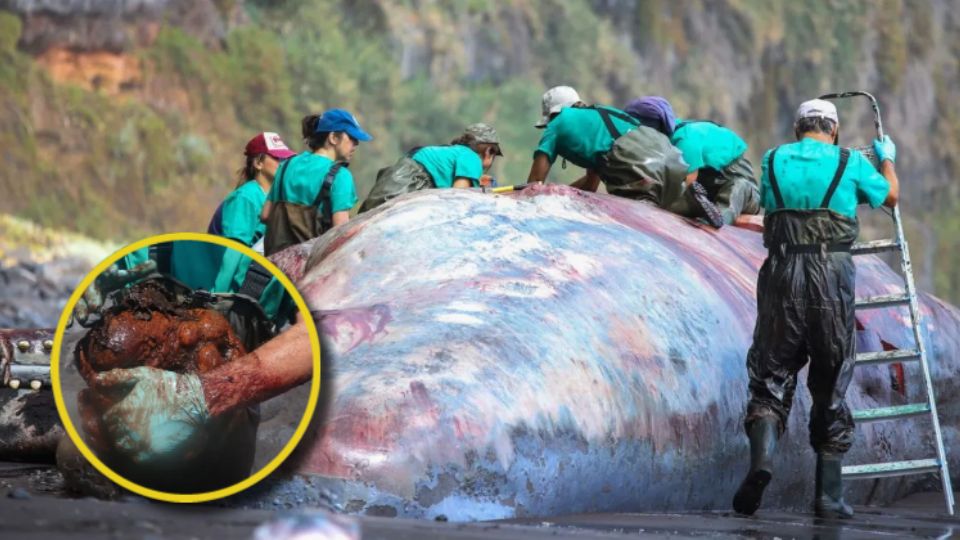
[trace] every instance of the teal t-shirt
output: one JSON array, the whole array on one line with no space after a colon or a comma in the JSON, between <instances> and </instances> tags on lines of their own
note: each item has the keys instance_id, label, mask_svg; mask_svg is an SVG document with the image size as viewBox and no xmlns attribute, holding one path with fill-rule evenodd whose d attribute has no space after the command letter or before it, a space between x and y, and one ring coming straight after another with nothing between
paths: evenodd
<instances>
[{"instance_id":1,"label":"teal t-shirt","mask_svg":"<svg viewBox=\"0 0 960 540\"><path fill-rule=\"evenodd\" d=\"M582 168L589 169L597 168L598 158L612 149L614 139L597 110L593 108L579 108L569 107L564 109L547 124L534 155L544 153L552 164L559 156ZM611 115L611 120L621 135L637 128L635 124ZM625 112L609 107L603 107L611 111L629 117Z\"/></svg>"},{"instance_id":2,"label":"teal t-shirt","mask_svg":"<svg viewBox=\"0 0 960 540\"><path fill-rule=\"evenodd\" d=\"M118 266L123 269L131 269L150 260L149 253L149 247L145 247L138 250L136 250L126 255L118 262Z\"/></svg>"},{"instance_id":3,"label":"teal t-shirt","mask_svg":"<svg viewBox=\"0 0 960 540\"><path fill-rule=\"evenodd\" d=\"M671 143L681 151L683 158L689 165L688 172L692 172L704 167L709 167L719 171L729 165L744 154L748 147L745 141L730 129L707 121L684 121L678 119L678 126L671 138Z\"/></svg>"},{"instance_id":4,"label":"teal t-shirt","mask_svg":"<svg viewBox=\"0 0 960 540\"><path fill-rule=\"evenodd\" d=\"M202 289L216 293L238 293L252 260L238 251L207 242L175 241L171 256L171 268L170 275L195 289ZM289 296L280 282L274 276L257 299L268 318L276 320L283 305L289 300Z\"/></svg>"},{"instance_id":5,"label":"teal t-shirt","mask_svg":"<svg viewBox=\"0 0 960 540\"><path fill-rule=\"evenodd\" d=\"M170 275L194 289L201 289L213 292L234 292L232 291L217 291L215 285L216 280L224 254L228 250L221 246L205 242L187 241L175 241L172 248Z\"/></svg>"},{"instance_id":6,"label":"teal t-shirt","mask_svg":"<svg viewBox=\"0 0 960 540\"><path fill-rule=\"evenodd\" d=\"M221 246L205 242L189 241L174 241L170 250L170 264L169 275L195 289L201 289L213 291L215 279L225 248ZM129 254L122 258L119 264L121 268L130 269L150 259L149 248L143 248Z\"/></svg>"},{"instance_id":7,"label":"teal t-shirt","mask_svg":"<svg viewBox=\"0 0 960 540\"><path fill-rule=\"evenodd\" d=\"M266 194L256 181L251 180L246 182L227 196L223 203L221 213L221 226L223 236L237 241L249 247L254 245L265 233L265 224L260 221L260 212L266 199ZM251 260L235 250L225 250L214 284L214 292L237 292L245 279Z\"/></svg>"},{"instance_id":8,"label":"teal t-shirt","mask_svg":"<svg viewBox=\"0 0 960 540\"><path fill-rule=\"evenodd\" d=\"M236 240L248 246L252 246L264 235L266 226L260 219L260 213L268 195L255 180L249 180L229 194L223 202L221 212L221 227L224 237Z\"/></svg>"},{"instance_id":9,"label":"teal t-shirt","mask_svg":"<svg viewBox=\"0 0 960 540\"><path fill-rule=\"evenodd\" d=\"M194 241L174 241L170 247L169 253L170 263L169 275L192 288L213 291L214 282L225 248L216 244ZM150 258L149 248L142 248L123 257L118 265L122 268L131 269L149 260Z\"/></svg>"},{"instance_id":10,"label":"teal t-shirt","mask_svg":"<svg viewBox=\"0 0 960 540\"><path fill-rule=\"evenodd\" d=\"M412 159L423 166L433 179L437 188L451 188L456 177L469 179L474 186L478 186L480 177L483 173L481 160L479 155L468 147L463 145L449 145L447 146L427 146L418 150L413 154Z\"/></svg>"},{"instance_id":11,"label":"teal t-shirt","mask_svg":"<svg viewBox=\"0 0 960 540\"><path fill-rule=\"evenodd\" d=\"M839 147L809 138L805 138L799 142L782 145L777 149L774 166L780 192L786 209L819 209L839 164ZM829 208L848 217L856 218L856 206L864 202L874 208L878 207L886 200L890 187L889 183L859 151L851 150L847 165L840 182L829 204ZM763 206L768 213L777 210L776 200L770 185L768 168L770 149L762 159L761 198Z\"/></svg>"},{"instance_id":12,"label":"teal t-shirt","mask_svg":"<svg viewBox=\"0 0 960 540\"><path fill-rule=\"evenodd\" d=\"M334 162L326 157L308 152L304 152L289 159L289 163L280 166L285 169L278 169L278 175L266 199L275 202L280 200L296 204L309 205L316 199L327 173ZM356 205L358 199L352 175L347 167L340 167L331 185L332 212L349 211ZM317 208L322 211L325 202L321 201Z\"/></svg>"}]
</instances>

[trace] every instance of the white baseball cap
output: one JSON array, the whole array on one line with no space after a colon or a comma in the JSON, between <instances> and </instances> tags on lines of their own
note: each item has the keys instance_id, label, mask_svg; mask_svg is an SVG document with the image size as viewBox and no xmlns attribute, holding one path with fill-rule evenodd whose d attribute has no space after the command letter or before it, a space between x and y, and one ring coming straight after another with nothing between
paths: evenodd
<instances>
[{"instance_id":1,"label":"white baseball cap","mask_svg":"<svg viewBox=\"0 0 960 540\"><path fill-rule=\"evenodd\" d=\"M836 123L839 123L837 110L834 104L828 101L820 99L813 99L804 102L800 105L796 112L795 120L799 120L805 118L815 118L817 117L829 119Z\"/></svg>"},{"instance_id":2,"label":"white baseball cap","mask_svg":"<svg viewBox=\"0 0 960 540\"><path fill-rule=\"evenodd\" d=\"M579 95L575 89L569 86L556 86L546 91L542 98L542 118L539 123L535 124L535 127L542 128L546 126L550 119L551 115L559 112L562 108L570 106L578 102L582 101Z\"/></svg>"}]
</instances>

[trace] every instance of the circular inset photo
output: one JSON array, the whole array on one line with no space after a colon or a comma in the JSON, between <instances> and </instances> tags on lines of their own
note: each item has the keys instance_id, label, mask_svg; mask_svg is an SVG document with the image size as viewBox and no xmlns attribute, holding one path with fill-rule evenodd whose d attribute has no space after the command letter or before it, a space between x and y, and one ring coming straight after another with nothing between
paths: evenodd
<instances>
[{"instance_id":1,"label":"circular inset photo","mask_svg":"<svg viewBox=\"0 0 960 540\"><path fill-rule=\"evenodd\" d=\"M115 484L141 495L171 502L201 502L231 495L253 485L278 467L302 438L316 406L320 387L320 354L316 328L304 301L288 279L267 259L239 243L206 234L183 233L149 238L122 249L97 266L72 295L60 319L54 339L51 378L58 411L69 436L58 448L57 459L69 488L102 497L120 489L88 469L90 465Z\"/></svg>"}]
</instances>

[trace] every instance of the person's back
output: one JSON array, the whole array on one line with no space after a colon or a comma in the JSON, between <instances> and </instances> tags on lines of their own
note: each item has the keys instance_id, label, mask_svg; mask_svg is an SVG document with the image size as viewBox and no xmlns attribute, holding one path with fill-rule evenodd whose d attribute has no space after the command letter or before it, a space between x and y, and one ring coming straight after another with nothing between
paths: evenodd
<instances>
[{"instance_id":1,"label":"person's back","mask_svg":"<svg viewBox=\"0 0 960 540\"><path fill-rule=\"evenodd\" d=\"M834 173L839 165L841 149L837 146L809 138L804 138L799 141L782 145L765 153L762 163L761 201L768 214L785 209L809 210L821 208L832 182ZM875 208L883 203L889 190L889 185L861 153L850 149L844 171L825 207L847 218L855 219L857 204L866 203ZM773 189L770 178L770 160L775 151L777 192ZM778 203L777 190L782 200L782 206Z\"/></svg>"},{"instance_id":2,"label":"person's back","mask_svg":"<svg viewBox=\"0 0 960 540\"><path fill-rule=\"evenodd\" d=\"M264 252L269 256L285 248L319 236L331 228L349 220L349 212L358 201L352 175L347 167L360 141L367 141L373 138L361 129L358 122L349 112L339 109L332 109L321 115L309 115L302 120L303 135L311 150L286 160L277 171L276 178L267 197L261 216L268 225L264 240Z\"/></svg>"},{"instance_id":3,"label":"person's back","mask_svg":"<svg viewBox=\"0 0 960 540\"><path fill-rule=\"evenodd\" d=\"M335 212L348 211L358 202L352 176L347 168L324 156L304 152L290 159L279 168L277 179L266 199L272 204L271 213L282 213L278 216L274 214L268 222L265 244L265 253L270 255L292 245L312 239L332 227L332 222L323 218ZM330 185L325 190L324 183Z\"/></svg>"},{"instance_id":4,"label":"person's back","mask_svg":"<svg viewBox=\"0 0 960 540\"><path fill-rule=\"evenodd\" d=\"M697 120L686 120L678 119L671 141L681 152L690 172L706 167L719 171L725 168L742 156L748 147L745 141L733 131L726 127L709 121Z\"/></svg>"},{"instance_id":5,"label":"person's back","mask_svg":"<svg viewBox=\"0 0 960 540\"><path fill-rule=\"evenodd\" d=\"M614 108L601 106L591 107L564 107L545 127L537 152L544 153L552 164L558 156L578 166L587 169L597 169L600 165L600 158L611 150L617 137L636 129L637 125L624 118L627 114ZM601 111L606 111L615 133L608 126Z\"/></svg>"},{"instance_id":6,"label":"person's back","mask_svg":"<svg viewBox=\"0 0 960 540\"><path fill-rule=\"evenodd\" d=\"M485 170L489 169L497 156L502 156L499 136L491 126L481 123L475 123L466 127L465 131L448 145L438 145L418 147L409 151L394 164L379 170L375 183L361 207L360 212L366 212L404 194L431 188L465 188L479 186Z\"/></svg>"},{"instance_id":7,"label":"person's back","mask_svg":"<svg viewBox=\"0 0 960 540\"><path fill-rule=\"evenodd\" d=\"M559 86L547 90L542 99L542 119L534 126L544 129L533 157L528 183L544 182L557 156L585 169L585 175L569 185L594 192L602 181L610 194L627 198L646 201L669 209L684 192L683 179L687 168L678 150L671 145L668 138L654 129L643 126L626 112L613 107L585 104L574 89L566 86Z\"/></svg>"},{"instance_id":8,"label":"person's back","mask_svg":"<svg viewBox=\"0 0 960 540\"><path fill-rule=\"evenodd\" d=\"M671 210L689 217L705 217L712 223L733 224L741 214L758 214L760 210L758 185L752 165L746 157L747 143L731 129L708 120L677 119L669 101L659 96L644 96L630 101L623 109L643 124L669 137L671 142L681 153L688 166L685 180L688 196L679 201ZM720 216L711 215L715 210Z\"/></svg>"},{"instance_id":9,"label":"person's back","mask_svg":"<svg viewBox=\"0 0 960 540\"><path fill-rule=\"evenodd\" d=\"M717 205L725 224L733 224L741 214L755 215L760 213L758 184L752 165L745 155L748 145L739 135L727 127L705 120L678 120L670 140L681 152L688 165L688 178L695 176L696 182L702 186L709 200Z\"/></svg>"},{"instance_id":10,"label":"person's back","mask_svg":"<svg viewBox=\"0 0 960 540\"><path fill-rule=\"evenodd\" d=\"M732 500L737 513L752 515L760 506L762 495L773 474L772 459L778 440L787 425L800 370L809 363L807 384L812 400L809 441L817 454L814 507L817 517L852 517L853 511L842 498L842 458L854 442L854 421L844 398L855 364L855 267L850 250L859 233L855 207L860 204L896 206L900 186L893 165L896 149L889 137L874 142L883 176L858 152L836 147L840 121L834 104L817 99L804 102L797 110L794 128L798 142L782 145L767 152L762 163L761 198L764 209L764 243L769 252L758 274L756 331L746 361L750 396L744 423L751 447L751 467Z\"/></svg>"},{"instance_id":11,"label":"person's back","mask_svg":"<svg viewBox=\"0 0 960 540\"><path fill-rule=\"evenodd\" d=\"M483 166L479 155L468 147L463 145L443 145L441 146L426 146L418 149L409 157L424 167L424 168L431 177L436 188L452 188L456 179L461 178L469 180L472 186L478 186L480 177L483 173Z\"/></svg>"},{"instance_id":12,"label":"person's back","mask_svg":"<svg viewBox=\"0 0 960 540\"><path fill-rule=\"evenodd\" d=\"M267 199L267 193L255 180L246 182L229 194L220 205L214 218L219 214L218 235L235 240L249 247L254 246L264 235L267 226L258 218L263 206ZM214 229L212 225L209 229ZM208 233L214 234L209 230Z\"/></svg>"},{"instance_id":13,"label":"person's back","mask_svg":"<svg viewBox=\"0 0 960 540\"><path fill-rule=\"evenodd\" d=\"M337 163L326 157L308 152L304 152L290 159L290 163L281 168L282 181L275 183L275 187L268 196L268 200L289 202L297 204L310 205L317 200L317 208L320 212L328 202L318 198L323 181ZM353 177L349 170L341 165L336 171L331 188L331 207L334 211L349 210L356 201L356 193L353 186Z\"/></svg>"}]
</instances>

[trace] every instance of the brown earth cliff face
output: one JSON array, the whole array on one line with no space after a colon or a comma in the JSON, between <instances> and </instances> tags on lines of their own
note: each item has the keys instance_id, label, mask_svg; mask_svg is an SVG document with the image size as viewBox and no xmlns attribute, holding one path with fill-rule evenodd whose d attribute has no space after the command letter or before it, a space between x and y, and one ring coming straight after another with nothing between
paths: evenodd
<instances>
[{"instance_id":1,"label":"brown earth cliff face","mask_svg":"<svg viewBox=\"0 0 960 540\"><path fill-rule=\"evenodd\" d=\"M139 59L123 54L104 51L90 52L80 52L52 46L39 55L36 60L50 75L58 83L70 83L75 84L89 91L102 91L108 95L116 95L123 91L142 85L142 67Z\"/></svg>"}]
</instances>

